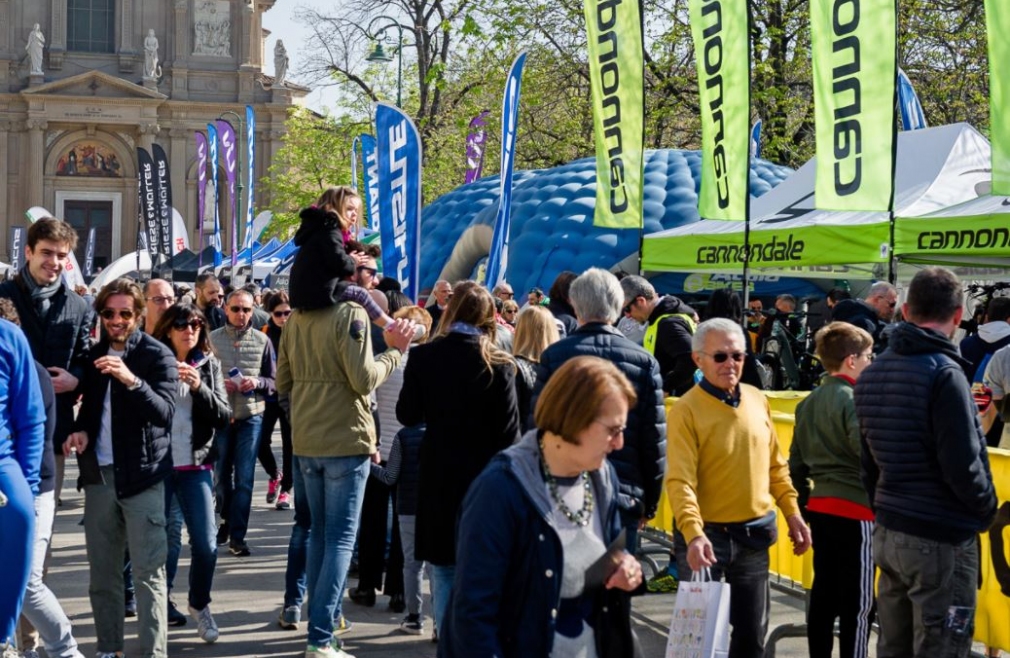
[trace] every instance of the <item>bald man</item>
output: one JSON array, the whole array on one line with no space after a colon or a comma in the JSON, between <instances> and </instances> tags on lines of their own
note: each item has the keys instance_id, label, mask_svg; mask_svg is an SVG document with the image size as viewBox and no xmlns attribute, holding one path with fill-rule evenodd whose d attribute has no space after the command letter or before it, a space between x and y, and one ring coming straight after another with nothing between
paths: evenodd
<instances>
[{"instance_id":1,"label":"bald man","mask_svg":"<svg viewBox=\"0 0 1010 658\"><path fill-rule=\"evenodd\" d=\"M148 281L145 285L143 291L145 299L145 319L144 332L153 336L154 328L166 310L176 303L175 293L171 283L163 279L156 278Z\"/></svg>"}]
</instances>

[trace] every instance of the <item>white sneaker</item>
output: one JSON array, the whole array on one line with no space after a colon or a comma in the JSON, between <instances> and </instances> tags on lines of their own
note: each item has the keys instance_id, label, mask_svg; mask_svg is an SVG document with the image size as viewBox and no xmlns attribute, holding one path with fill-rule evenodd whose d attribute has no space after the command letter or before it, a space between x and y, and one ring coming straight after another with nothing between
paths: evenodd
<instances>
[{"instance_id":1,"label":"white sneaker","mask_svg":"<svg viewBox=\"0 0 1010 658\"><path fill-rule=\"evenodd\" d=\"M188 608L189 612L196 622L198 630L198 634L201 639L207 643L213 643L217 641L219 637L219 631L208 604L204 609L198 611L190 605Z\"/></svg>"},{"instance_id":2,"label":"white sneaker","mask_svg":"<svg viewBox=\"0 0 1010 658\"><path fill-rule=\"evenodd\" d=\"M125 654L122 652L100 652L96 654L96 658L125 658Z\"/></svg>"},{"instance_id":3,"label":"white sneaker","mask_svg":"<svg viewBox=\"0 0 1010 658\"><path fill-rule=\"evenodd\" d=\"M323 646L308 645L304 655L307 658L353 658L355 657L339 648L333 647L331 643Z\"/></svg>"}]
</instances>

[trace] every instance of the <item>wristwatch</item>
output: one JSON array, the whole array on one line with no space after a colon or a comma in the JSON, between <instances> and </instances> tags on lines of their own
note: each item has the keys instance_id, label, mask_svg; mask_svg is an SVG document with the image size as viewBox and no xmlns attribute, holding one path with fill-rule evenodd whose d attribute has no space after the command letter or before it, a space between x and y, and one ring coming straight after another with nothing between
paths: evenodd
<instances>
[{"instance_id":1,"label":"wristwatch","mask_svg":"<svg viewBox=\"0 0 1010 658\"><path fill-rule=\"evenodd\" d=\"M141 387L142 381L140 378L135 376L135 380L131 385L126 388L130 391L135 391Z\"/></svg>"}]
</instances>

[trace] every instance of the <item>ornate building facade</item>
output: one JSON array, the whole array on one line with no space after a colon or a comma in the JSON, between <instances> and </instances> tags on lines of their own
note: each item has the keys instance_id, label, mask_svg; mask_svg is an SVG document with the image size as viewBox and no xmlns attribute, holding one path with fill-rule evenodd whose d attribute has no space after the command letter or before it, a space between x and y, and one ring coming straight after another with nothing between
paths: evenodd
<instances>
[{"instance_id":1,"label":"ornate building facade","mask_svg":"<svg viewBox=\"0 0 1010 658\"><path fill-rule=\"evenodd\" d=\"M3 214L0 259L9 259L9 226L25 224L24 211L39 205L76 226L81 236L78 257L82 257L87 230L96 228L96 267L134 250L138 232L137 167L136 146L162 145L168 156L175 206L184 217L193 249L210 225L198 219L195 133L217 118L245 119L245 105L252 105L256 114L256 181L261 180L281 142L287 109L309 90L289 83L278 84L262 71L266 38L262 17L277 0L0 0L0 210ZM221 200L222 230L230 225L227 204ZM229 230L222 235L226 249L232 244ZM257 190L257 208L267 201Z\"/></svg>"}]
</instances>

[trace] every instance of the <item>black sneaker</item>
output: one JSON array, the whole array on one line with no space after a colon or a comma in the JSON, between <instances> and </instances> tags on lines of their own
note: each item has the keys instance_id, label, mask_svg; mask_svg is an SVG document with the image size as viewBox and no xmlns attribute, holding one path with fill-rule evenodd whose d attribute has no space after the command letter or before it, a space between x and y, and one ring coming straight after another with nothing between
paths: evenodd
<instances>
[{"instance_id":1,"label":"black sneaker","mask_svg":"<svg viewBox=\"0 0 1010 658\"><path fill-rule=\"evenodd\" d=\"M376 594L373 588L362 589L360 586L349 590L349 596L352 601L359 605L362 605L368 607L374 607L376 600Z\"/></svg>"},{"instance_id":2,"label":"black sneaker","mask_svg":"<svg viewBox=\"0 0 1010 658\"><path fill-rule=\"evenodd\" d=\"M243 541L238 541L232 540L229 544L229 551L236 556L243 557L250 556L250 551L247 544Z\"/></svg>"},{"instance_id":3,"label":"black sneaker","mask_svg":"<svg viewBox=\"0 0 1010 658\"><path fill-rule=\"evenodd\" d=\"M424 626L419 614L408 614L406 618L401 623L399 627L400 631L407 634L416 635L421 635L424 631Z\"/></svg>"},{"instance_id":4,"label":"black sneaker","mask_svg":"<svg viewBox=\"0 0 1010 658\"><path fill-rule=\"evenodd\" d=\"M221 524L218 530L216 540L218 545L224 545L229 543L230 530L227 521Z\"/></svg>"},{"instance_id":5,"label":"black sneaker","mask_svg":"<svg viewBox=\"0 0 1010 658\"><path fill-rule=\"evenodd\" d=\"M136 618L138 613L137 604L135 597L131 592L126 594L124 616L127 618Z\"/></svg>"},{"instance_id":6,"label":"black sneaker","mask_svg":"<svg viewBox=\"0 0 1010 658\"><path fill-rule=\"evenodd\" d=\"M403 594L396 594L391 596L388 604L389 610L395 613L401 613L405 611L406 607L404 596Z\"/></svg>"},{"instance_id":7,"label":"black sneaker","mask_svg":"<svg viewBox=\"0 0 1010 658\"><path fill-rule=\"evenodd\" d=\"M187 622L187 617L181 613L170 599L168 605L168 625L171 627L178 627L185 626Z\"/></svg>"}]
</instances>

